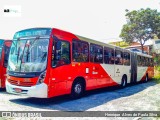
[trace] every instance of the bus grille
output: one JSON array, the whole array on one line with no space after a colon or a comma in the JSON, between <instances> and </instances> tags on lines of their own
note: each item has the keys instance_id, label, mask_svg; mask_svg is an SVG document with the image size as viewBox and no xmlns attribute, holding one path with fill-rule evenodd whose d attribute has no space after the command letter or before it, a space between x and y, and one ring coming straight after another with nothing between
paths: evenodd
<instances>
[{"instance_id":1,"label":"bus grille","mask_svg":"<svg viewBox=\"0 0 160 120\"><path fill-rule=\"evenodd\" d=\"M8 82L13 85L21 86L30 87L34 85L34 82L27 82L15 80L8 79Z\"/></svg>"}]
</instances>

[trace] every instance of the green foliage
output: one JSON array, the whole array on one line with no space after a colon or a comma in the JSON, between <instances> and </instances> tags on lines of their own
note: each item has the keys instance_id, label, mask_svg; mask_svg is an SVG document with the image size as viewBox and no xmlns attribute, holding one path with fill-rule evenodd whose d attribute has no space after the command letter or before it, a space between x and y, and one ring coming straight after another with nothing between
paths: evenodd
<instances>
[{"instance_id":1,"label":"green foliage","mask_svg":"<svg viewBox=\"0 0 160 120\"><path fill-rule=\"evenodd\" d=\"M111 42L108 44L112 44L118 46L122 48L128 47L130 45L126 42L124 41L121 41L117 42Z\"/></svg>"},{"instance_id":2,"label":"green foliage","mask_svg":"<svg viewBox=\"0 0 160 120\"><path fill-rule=\"evenodd\" d=\"M141 9L137 11L135 10L131 11L127 10L126 11L127 24L123 25L123 27L121 31L120 36L125 42L129 43L134 42L132 41L139 42L141 44L142 50L143 52L143 47L146 41L150 39L155 37L155 35L159 37L160 37L160 13L156 10L152 10L149 8L145 9Z\"/></svg>"},{"instance_id":3,"label":"green foliage","mask_svg":"<svg viewBox=\"0 0 160 120\"><path fill-rule=\"evenodd\" d=\"M157 68L156 69L160 71L160 55L159 54L155 54L154 57L154 61L155 65Z\"/></svg>"},{"instance_id":4,"label":"green foliage","mask_svg":"<svg viewBox=\"0 0 160 120\"><path fill-rule=\"evenodd\" d=\"M154 54L154 60L155 68L154 73L155 71L154 80L158 83L160 83L160 56L158 54Z\"/></svg>"},{"instance_id":5,"label":"green foliage","mask_svg":"<svg viewBox=\"0 0 160 120\"><path fill-rule=\"evenodd\" d=\"M159 71L157 71L156 67L155 70L157 73L155 74L153 79L156 83L160 83L160 76Z\"/></svg>"}]
</instances>

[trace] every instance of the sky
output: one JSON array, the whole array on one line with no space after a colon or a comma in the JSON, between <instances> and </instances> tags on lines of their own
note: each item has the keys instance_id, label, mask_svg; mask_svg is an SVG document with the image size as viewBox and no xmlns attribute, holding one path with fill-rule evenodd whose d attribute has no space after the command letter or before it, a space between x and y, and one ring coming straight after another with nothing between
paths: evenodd
<instances>
[{"instance_id":1,"label":"sky","mask_svg":"<svg viewBox=\"0 0 160 120\"><path fill-rule=\"evenodd\" d=\"M125 12L126 8L130 11L134 10L138 10L142 8L146 8L157 9L160 13L160 0L0 0L0 38L5 39L12 39L15 32L23 29L37 27L50 27L57 28L74 33L75 34L79 35L100 41L105 42L110 42L122 40L119 37L122 27L126 23ZM8 6L19 6L21 10L20 11L20 16L13 16L7 17L3 10Z\"/></svg>"}]
</instances>

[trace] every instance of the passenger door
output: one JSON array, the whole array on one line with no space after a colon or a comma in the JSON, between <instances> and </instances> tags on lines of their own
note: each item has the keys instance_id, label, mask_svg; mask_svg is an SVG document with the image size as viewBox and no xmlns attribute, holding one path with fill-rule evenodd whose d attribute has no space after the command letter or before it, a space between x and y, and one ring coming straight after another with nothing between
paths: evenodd
<instances>
[{"instance_id":1,"label":"passenger door","mask_svg":"<svg viewBox=\"0 0 160 120\"><path fill-rule=\"evenodd\" d=\"M132 52L131 53L131 83L136 83L137 81L137 62L138 62L137 58L137 54Z\"/></svg>"},{"instance_id":2,"label":"passenger door","mask_svg":"<svg viewBox=\"0 0 160 120\"><path fill-rule=\"evenodd\" d=\"M51 96L56 95L60 95L65 93L67 89L67 83L69 79L70 81L71 77L69 75L71 65L69 64L71 63L70 56L70 43L68 41L62 40L56 40L53 45L52 50L53 50L52 53L52 67L50 71L50 91L51 89L50 94Z\"/></svg>"}]
</instances>

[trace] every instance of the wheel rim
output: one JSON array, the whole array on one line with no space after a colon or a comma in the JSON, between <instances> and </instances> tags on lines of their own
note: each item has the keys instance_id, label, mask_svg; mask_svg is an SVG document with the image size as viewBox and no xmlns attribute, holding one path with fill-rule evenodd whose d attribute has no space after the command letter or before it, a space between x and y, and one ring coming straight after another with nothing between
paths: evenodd
<instances>
[{"instance_id":1,"label":"wheel rim","mask_svg":"<svg viewBox=\"0 0 160 120\"><path fill-rule=\"evenodd\" d=\"M126 82L124 78L123 82L123 86L125 86Z\"/></svg>"},{"instance_id":2,"label":"wheel rim","mask_svg":"<svg viewBox=\"0 0 160 120\"><path fill-rule=\"evenodd\" d=\"M80 94L82 90L82 88L81 84L77 83L79 84L76 84L74 89L75 93Z\"/></svg>"},{"instance_id":3,"label":"wheel rim","mask_svg":"<svg viewBox=\"0 0 160 120\"><path fill-rule=\"evenodd\" d=\"M148 81L148 77L146 75L146 81Z\"/></svg>"}]
</instances>

